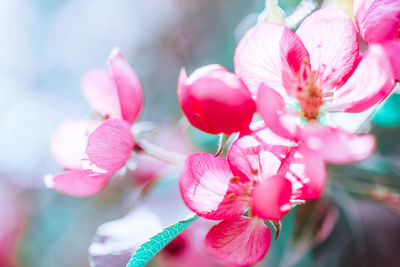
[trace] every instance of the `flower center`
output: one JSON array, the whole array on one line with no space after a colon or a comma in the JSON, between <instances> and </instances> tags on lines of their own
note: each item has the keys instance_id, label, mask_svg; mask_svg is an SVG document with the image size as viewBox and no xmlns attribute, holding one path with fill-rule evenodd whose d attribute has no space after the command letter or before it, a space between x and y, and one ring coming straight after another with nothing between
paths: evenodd
<instances>
[{"instance_id":1,"label":"flower center","mask_svg":"<svg viewBox=\"0 0 400 267\"><path fill-rule=\"evenodd\" d=\"M242 188L242 192L238 194L233 192L230 193L226 195L226 198L231 201L240 201L246 203L248 208L248 217L252 217L251 207L252 199L252 191L254 187L258 184L258 181L254 180L249 184L243 184L238 176L234 176L228 181L232 184L238 185Z\"/></svg>"},{"instance_id":2,"label":"flower center","mask_svg":"<svg viewBox=\"0 0 400 267\"><path fill-rule=\"evenodd\" d=\"M301 109L303 118L308 121L317 120L319 115L320 107L324 104L322 91L320 87L317 82L316 73L310 69L309 62L308 60L304 60L299 72L298 78L295 84L295 94Z\"/></svg>"}]
</instances>

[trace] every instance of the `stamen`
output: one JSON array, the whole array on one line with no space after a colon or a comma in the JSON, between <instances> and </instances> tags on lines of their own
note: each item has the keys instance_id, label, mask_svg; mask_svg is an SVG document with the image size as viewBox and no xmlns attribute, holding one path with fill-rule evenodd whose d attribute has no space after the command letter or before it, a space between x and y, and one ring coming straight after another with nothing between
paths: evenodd
<instances>
[{"instance_id":1,"label":"stamen","mask_svg":"<svg viewBox=\"0 0 400 267\"><path fill-rule=\"evenodd\" d=\"M297 77L297 82L295 82L294 87L296 90L296 97L298 101L302 111L302 116L308 121L317 119L319 115L320 108L324 102L322 93L320 88L317 83L316 74L315 72L311 70L308 59L304 59Z\"/></svg>"},{"instance_id":2,"label":"stamen","mask_svg":"<svg viewBox=\"0 0 400 267\"><path fill-rule=\"evenodd\" d=\"M258 173L258 169L253 169L252 167L251 172L253 175L257 175Z\"/></svg>"},{"instance_id":3,"label":"stamen","mask_svg":"<svg viewBox=\"0 0 400 267\"><path fill-rule=\"evenodd\" d=\"M251 200L252 200L250 196L246 195L240 195L239 197L238 195L236 199L244 202L248 203L250 207Z\"/></svg>"},{"instance_id":4,"label":"stamen","mask_svg":"<svg viewBox=\"0 0 400 267\"><path fill-rule=\"evenodd\" d=\"M233 176L232 179L231 177L229 182L233 184L239 184L240 180L240 177L236 176Z\"/></svg>"},{"instance_id":5,"label":"stamen","mask_svg":"<svg viewBox=\"0 0 400 267\"><path fill-rule=\"evenodd\" d=\"M232 201L237 199L237 195L235 193L231 193L226 196L227 199Z\"/></svg>"},{"instance_id":6,"label":"stamen","mask_svg":"<svg viewBox=\"0 0 400 267\"><path fill-rule=\"evenodd\" d=\"M249 196L251 192L251 189L247 187L244 187L243 190L243 195L248 195Z\"/></svg>"}]
</instances>

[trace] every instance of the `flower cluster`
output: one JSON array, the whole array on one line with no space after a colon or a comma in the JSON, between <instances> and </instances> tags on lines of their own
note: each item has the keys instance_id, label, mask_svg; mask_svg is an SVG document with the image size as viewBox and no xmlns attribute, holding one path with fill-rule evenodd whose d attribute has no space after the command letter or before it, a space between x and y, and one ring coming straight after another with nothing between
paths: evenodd
<instances>
[{"instance_id":1,"label":"flower cluster","mask_svg":"<svg viewBox=\"0 0 400 267\"><path fill-rule=\"evenodd\" d=\"M224 157L222 140L217 154L196 153L186 157L179 181L181 195L186 205L199 216L211 220L221 221L208 232L205 243L209 253L225 264L239 266L250 266L262 260L270 248L271 236L267 221L276 226L295 205L320 198L327 180L326 164L346 164L367 158L375 150L376 143L373 135L350 132L331 122L336 113L360 113L373 108L391 94L396 81L400 81L400 1L380 0L354 0L355 25L350 17L338 9L330 8L321 9L307 16L295 32L281 24L261 21L247 31L237 45L234 56L234 73L219 65L210 65L199 68L188 76L183 68L180 73L177 88L178 102L185 116L193 126L207 133L232 137L233 141ZM67 172L45 177L46 184L58 192L77 197L84 197L96 194L107 186L111 178L126 165L135 147L135 138L131 129L143 107L143 91L138 77L117 49L109 57L109 71L101 69L85 73L82 84L83 94L96 115L88 120L68 120L57 129L51 142L51 151L55 161ZM360 52L358 33L368 46ZM144 176L159 175L148 172L146 164L142 164Z\"/></svg>"},{"instance_id":2,"label":"flower cluster","mask_svg":"<svg viewBox=\"0 0 400 267\"><path fill-rule=\"evenodd\" d=\"M382 0L354 2L355 17L360 34L369 45L367 50L360 54L357 32L350 17L338 9L329 8L316 11L305 19L294 34L284 25L262 22L249 29L237 45L234 57L235 74L218 65L212 65L200 68L188 77L182 70L178 82L178 100L184 114L194 127L211 134L229 134L239 132L239 137L232 143L225 158L205 153L197 153L187 157L179 182L182 197L186 205L199 216L208 219L222 221L211 229L206 237L207 250L218 259L231 265L246 266L255 264L264 257L270 246L271 234L264 220L279 221L292 209L293 204L319 198L326 183L326 164L344 164L365 159L372 153L375 147L375 139L372 135L349 132L330 122L330 115L340 112L355 113L365 111L383 101L392 91L400 70L398 56L394 56L399 50L400 2ZM252 116L257 112L262 119L256 123Z\"/></svg>"}]
</instances>

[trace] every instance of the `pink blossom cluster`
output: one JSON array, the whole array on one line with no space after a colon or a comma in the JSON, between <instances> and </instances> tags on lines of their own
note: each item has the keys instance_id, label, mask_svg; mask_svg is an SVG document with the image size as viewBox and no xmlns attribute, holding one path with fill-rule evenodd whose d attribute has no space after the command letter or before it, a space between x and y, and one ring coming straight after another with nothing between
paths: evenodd
<instances>
[{"instance_id":1,"label":"pink blossom cluster","mask_svg":"<svg viewBox=\"0 0 400 267\"><path fill-rule=\"evenodd\" d=\"M200 217L221 222L211 228L205 239L206 247L211 255L226 264L238 266L250 266L262 260L268 251L271 241L271 233L265 222L270 221L276 225L297 204L320 198L327 180L326 164L345 164L365 159L372 153L376 145L374 135L349 132L330 122L326 115L334 113L359 113L374 107L392 93L396 81L400 80L400 1L382 0L354 0L355 27L350 17L338 9L319 9L304 20L295 33L281 24L262 22L249 29L238 43L234 56L234 74L218 64L200 67L189 76L182 70L178 79L178 101L185 116L194 127L211 134L222 134L235 137L225 157L204 153L195 153L186 158L179 182L180 192L186 205ZM67 172L44 177L47 185L61 193L77 197L96 195L109 184L111 177L123 169L127 163L135 146L135 139L131 128L143 108L143 91L138 77L117 49L109 57L109 70L93 70L84 75L82 86L83 94L96 115L88 120L68 120L57 129L51 142L51 151L55 161ZM368 45L367 51L359 53L358 33Z\"/></svg>"},{"instance_id":2,"label":"pink blossom cluster","mask_svg":"<svg viewBox=\"0 0 400 267\"><path fill-rule=\"evenodd\" d=\"M130 127L136 121L143 107L143 91L138 76L125 60L118 50L114 49L109 58L109 71L103 69L93 70L84 75L82 83L83 94L91 107L96 114L93 118L85 120L68 120L61 124L54 134L51 143L51 153L57 164L64 168L67 172L56 175L47 175L44 180L48 186L61 193L77 197L87 197L98 193L107 186L112 176L124 167L129 159L135 144L134 137Z\"/></svg>"},{"instance_id":3,"label":"pink blossom cluster","mask_svg":"<svg viewBox=\"0 0 400 267\"><path fill-rule=\"evenodd\" d=\"M205 132L213 134L239 134L229 148L226 158L206 153L191 154L185 162L179 183L181 194L186 205L199 216L207 219L221 221L208 232L205 240L208 251L222 262L237 266L250 266L262 260L268 251L271 240L271 232L264 222L268 220L278 223L296 204L321 197L327 178L326 164L345 164L365 159L372 153L375 147L375 137L369 134L356 134L345 130L326 119L326 114L338 112L356 113L364 111L383 101L392 91L400 72L400 1L380 0L355 0L354 6L357 29L349 16L338 9L321 9L308 16L294 33L283 25L266 22L260 23L249 29L237 45L234 57L234 74L219 65L211 65L200 68L188 77L183 69L178 80L178 100L184 114L192 125ZM357 30L368 45L368 50L360 54ZM257 122L256 112L262 119Z\"/></svg>"}]
</instances>

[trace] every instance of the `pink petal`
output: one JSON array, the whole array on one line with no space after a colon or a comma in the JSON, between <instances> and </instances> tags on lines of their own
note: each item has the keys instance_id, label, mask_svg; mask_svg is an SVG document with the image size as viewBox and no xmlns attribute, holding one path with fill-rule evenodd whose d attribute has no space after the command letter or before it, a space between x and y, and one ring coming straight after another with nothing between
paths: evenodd
<instances>
[{"instance_id":1,"label":"pink petal","mask_svg":"<svg viewBox=\"0 0 400 267\"><path fill-rule=\"evenodd\" d=\"M81 169L81 159L86 149L88 135L100 124L100 121L90 120L67 120L62 123L56 130L53 135L50 142L50 151L53 158L56 163L60 166L67 169Z\"/></svg>"},{"instance_id":2,"label":"pink petal","mask_svg":"<svg viewBox=\"0 0 400 267\"><path fill-rule=\"evenodd\" d=\"M319 198L324 188L326 181L326 169L325 164L321 156L303 145L291 148L286 158L282 161L282 165L277 174L284 176L292 182L292 199L309 200Z\"/></svg>"},{"instance_id":3,"label":"pink petal","mask_svg":"<svg viewBox=\"0 0 400 267\"><path fill-rule=\"evenodd\" d=\"M279 176L273 176L266 179L261 183L255 186L252 192L252 208L253 214L265 220L281 220L286 213L288 213L291 207L290 201L292 193L292 185L290 181L283 177Z\"/></svg>"},{"instance_id":4,"label":"pink petal","mask_svg":"<svg viewBox=\"0 0 400 267\"><path fill-rule=\"evenodd\" d=\"M360 26L362 25L362 21L365 16L365 15L368 10L368 9L375 0L353 0L353 10L355 22L358 30L360 30Z\"/></svg>"},{"instance_id":5,"label":"pink petal","mask_svg":"<svg viewBox=\"0 0 400 267\"><path fill-rule=\"evenodd\" d=\"M382 41L388 39L399 38L398 33L400 22L400 1L388 0L377 0L373 1L365 1L367 2L362 4L356 3L354 4L356 21L360 32L364 40L368 43L374 43Z\"/></svg>"},{"instance_id":6,"label":"pink petal","mask_svg":"<svg viewBox=\"0 0 400 267\"><path fill-rule=\"evenodd\" d=\"M187 74L184 68L183 67L180 71L178 79L177 88L177 94L179 103L182 103L182 98L181 98L184 91L184 87L188 78Z\"/></svg>"},{"instance_id":7,"label":"pink petal","mask_svg":"<svg viewBox=\"0 0 400 267\"><path fill-rule=\"evenodd\" d=\"M234 62L235 72L242 78L249 88L253 96L256 96L261 83L265 83L270 87L275 89L286 100L289 96L293 96L292 87L295 80L295 76L304 60L308 60L308 53L299 38L284 26L271 23L261 23L248 30L237 46L234 57Z\"/></svg>"},{"instance_id":8,"label":"pink petal","mask_svg":"<svg viewBox=\"0 0 400 267\"><path fill-rule=\"evenodd\" d=\"M269 128L275 133L285 138L291 139L295 137L298 127L300 123L300 117L291 115L287 111L285 102L281 95L271 88L264 84L261 84L260 88L257 95L257 108L258 112L264 121L265 125Z\"/></svg>"},{"instance_id":9,"label":"pink petal","mask_svg":"<svg viewBox=\"0 0 400 267\"><path fill-rule=\"evenodd\" d=\"M200 216L208 219L217 220L227 219L243 215L245 204L238 201L234 198L230 198L229 195L239 195L243 192L238 184L230 183L231 178L234 176L230 170L227 160L207 153L197 153L191 155L186 159L179 182L180 191L185 204L193 211Z\"/></svg>"},{"instance_id":10,"label":"pink petal","mask_svg":"<svg viewBox=\"0 0 400 267\"><path fill-rule=\"evenodd\" d=\"M393 74L394 74L394 78L398 81L400 81L400 59L399 55L400 47L400 38L395 39L387 40L381 43L380 44L384 47L387 54L391 62Z\"/></svg>"},{"instance_id":11,"label":"pink petal","mask_svg":"<svg viewBox=\"0 0 400 267\"><path fill-rule=\"evenodd\" d=\"M107 70L99 69L85 73L82 80L82 86L81 86L83 94L91 108L95 111L99 113L104 117L117 118L122 118L119 98L116 86L113 80Z\"/></svg>"},{"instance_id":12,"label":"pink petal","mask_svg":"<svg viewBox=\"0 0 400 267\"><path fill-rule=\"evenodd\" d=\"M116 49L114 49L111 54L109 60L109 65L111 76L115 83L117 88L121 110L122 115L123 119L131 124L136 120L143 107L143 92L141 84L139 78L135 72L125 60L120 52Z\"/></svg>"},{"instance_id":13,"label":"pink petal","mask_svg":"<svg viewBox=\"0 0 400 267\"><path fill-rule=\"evenodd\" d=\"M111 119L106 121L96 128L96 129L93 133L89 135L87 148L86 149L86 157L82 161L83 168L88 174L93 176L105 174L110 176L114 174L125 165L131 154L134 144L134 139L129 124L123 120L115 119Z\"/></svg>"},{"instance_id":14,"label":"pink petal","mask_svg":"<svg viewBox=\"0 0 400 267\"><path fill-rule=\"evenodd\" d=\"M267 226L265 226L262 220L254 218L253 219L246 217L239 217L223 221L217 225L211 228L206 237L206 246L210 254L219 260L227 264L234 266L251 266L262 260L266 254L269 248L271 240L271 234Z\"/></svg>"},{"instance_id":15,"label":"pink petal","mask_svg":"<svg viewBox=\"0 0 400 267\"><path fill-rule=\"evenodd\" d=\"M85 171L81 170L70 170L68 172L54 176L45 176L45 181L48 187L53 188L58 192L64 194L75 197L88 197L96 194L103 190L108 184L111 176L103 176L92 177L88 175Z\"/></svg>"},{"instance_id":16,"label":"pink petal","mask_svg":"<svg viewBox=\"0 0 400 267\"><path fill-rule=\"evenodd\" d=\"M368 50L352 75L344 85L336 91L333 103L329 109L335 111L360 112L365 110L380 102L388 96L394 87L394 84L392 70L390 62L386 55L384 48L379 45L370 45Z\"/></svg>"},{"instance_id":17,"label":"pink petal","mask_svg":"<svg viewBox=\"0 0 400 267\"><path fill-rule=\"evenodd\" d=\"M324 160L328 163L340 164L344 164L365 159L371 154L375 148L375 139L373 135L365 134L354 134L335 127L326 126L316 123L309 123L304 127L302 134L302 139L305 145L310 149L321 155Z\"/></svg>"},{"instance_id":18,"label":"pink petal","mask_svg":"<svg viewBox=\"0 0 400 267\"><path fill-rule=\"evenodd\" d=\"M235 132L247 130L252 119L255 109L255 103L248 89L241 79L233 73L229 72L221 66L217 65L210 65L197 69L188 79L184 80L185 74L181 73L180 79L186 81L178 86L178 100L183 112L193 126L208 133L215 134L222 133L231 134Z\"/></svg>"},{"instance_id":19,"label":"pink petal","mask_svg":"<svg viewBox=\"0 0 400 267\"><path fill-rule=\"evenodd\" d=\"M350 18L343 12L338 9L325 8L327 9L321 9L313 13L304 20L296 32L303 42L310 55L311 69L317 72L317 78L322 87L322 91L331 91L337 86L343 84L351 74L357 62L359 50L357 35L356 31Z\"/></svg>"},{"instance_id":20,"label":"pink petal","mask_svg":"<svg viewBox=\"0 0 400 267\"><path fill-rule=\"evenodd\" d=\"M229 150L228 155L228 161L233 174L239 176L243 182L256 180L261 181L268 177L275 175L281 164L281 160L287 153L291 141L276 135L267 128L255 131L250 135L246 135L234 141Z\"/></svg>"}]
</instances>

